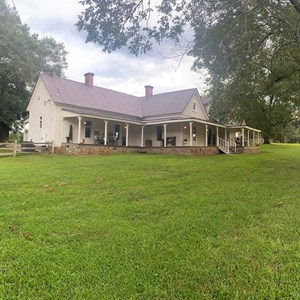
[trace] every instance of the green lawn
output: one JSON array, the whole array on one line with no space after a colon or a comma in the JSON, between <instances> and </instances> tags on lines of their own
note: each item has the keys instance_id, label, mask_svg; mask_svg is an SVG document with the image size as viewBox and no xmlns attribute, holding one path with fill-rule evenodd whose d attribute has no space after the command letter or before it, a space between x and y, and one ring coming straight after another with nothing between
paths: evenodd
<instances>
[{"instance_id":1,"label":"green lawn","mask_svg":"<svg viewBox=\"0 0 300 300\"><path fill-rule=\"evenodd\" d=\"M71 157L55 155L34 156L0 157L0 299L169 299L300 299L300 145L271 145L262 147L261 155L227 155L192 157L183 157L140 154L82 157Z\"/></svg>"}]
</instances>

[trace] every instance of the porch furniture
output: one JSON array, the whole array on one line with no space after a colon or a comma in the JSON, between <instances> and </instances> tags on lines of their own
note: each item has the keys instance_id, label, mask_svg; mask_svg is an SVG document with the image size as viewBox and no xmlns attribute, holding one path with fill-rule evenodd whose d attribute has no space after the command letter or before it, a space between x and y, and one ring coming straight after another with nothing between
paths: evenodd
<instances>
[{"instance_id":1,"label":"porch furniture","mask_svg":"<svg viewBox=\"0 0 300 300\"><path fill-rule=\"evenodd\" d=\"M176 146L176 136L172 136L174 137L166 137L166 146ZM164 145L164 140L162 140L161 142L162 144L162 148Z\"/></svg>"}]
</instances>

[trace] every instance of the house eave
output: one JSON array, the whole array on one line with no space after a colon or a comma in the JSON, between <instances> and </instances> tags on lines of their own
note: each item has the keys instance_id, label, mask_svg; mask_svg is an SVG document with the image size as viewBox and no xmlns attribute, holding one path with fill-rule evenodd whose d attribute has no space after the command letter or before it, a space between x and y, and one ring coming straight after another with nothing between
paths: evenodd
<instances>
[{"instance_id":1,"label":"house eave","mask_svg":"<svg viewBox=\"0 0 300 300\"><path fill-rule=\"evenodd\" d=\"M114 113L109 111L97 110L92 110L81 108L64 108L63 106L62 110L70 113L74 113L74 117L80 117L78 116L87 117L101 119L106 119L124 122L128 122L134 124L141 124L140 118L138 117L134 117L129 115Z\"/></svg>"},{"instance_id":2,"label":"house eave","mask_svg":"<svg viewBox=\"0 0 300 300\"><path fill-rule=\"evenodd\" d=\"M240 125L228 124L227 123L226 128L231 129L236 129L238 130L245 129L257 132L261 133L260 132L262 131L255 128L250 127L245 125Z\"/></svg>"}]
</instances>

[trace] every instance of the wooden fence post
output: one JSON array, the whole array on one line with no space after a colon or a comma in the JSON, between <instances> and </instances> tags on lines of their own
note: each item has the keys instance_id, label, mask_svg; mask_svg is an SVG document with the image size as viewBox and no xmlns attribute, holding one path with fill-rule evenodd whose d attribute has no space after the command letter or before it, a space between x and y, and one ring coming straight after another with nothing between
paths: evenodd
<instances>
[{"instance_id":1,"label":"wooden fence post","mask_svg":"<svg viewBox=\"0 0 300 300\"><path fill-rule=\"evenodd\" d=\"M54 149L55 151L54 146L54 140L52 140L52 145L51 146L52 150L51 148L51 154L54 154Z\"/></svg>"},{"instance_id":2,"label":"wooden fence post","mask_svg":"<svg viewBox=\"0 0 300 300\"><path fill-rule=\"evenodd\" d=\"M14 144L13 157L16 157L17 151L17 140L15 140Z\"/></svg>"}]
</instances>

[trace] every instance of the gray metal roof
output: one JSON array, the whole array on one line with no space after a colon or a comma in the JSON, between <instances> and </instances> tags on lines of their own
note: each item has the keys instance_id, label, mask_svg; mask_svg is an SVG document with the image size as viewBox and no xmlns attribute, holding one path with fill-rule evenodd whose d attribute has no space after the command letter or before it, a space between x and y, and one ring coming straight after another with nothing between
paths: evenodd
<instances>
[{"instance_id":1,"label":"gray metal roof","mask_svg":"<svg viewBox=\"0 0 300 300\"><path fill-rule=\"evenodd\" d=\"M140 118L159 115L172 114L177 114L182 113L192 97L197 91L197 89L190 89L154 95L149 97L138 97L123 93L95 86L90 87L83 83L45 74L42 74L41 77L47 88L54 102L92 110L109 112Z\"/></svg>"},{"instance_id":2,"label":"gray metal roof","mask_svg":"<svg viewBox=\"0 0 300 300\"><path fill-rule=\"evenodd\" d=\"M143 117L169 114L173 114L182 113L189 102L193 96L198 90L194 88L195 89L190 89L177 91L166 93L154 95L150 97L141 97L140 99L142 115Z\"/></svg>"},{"instance_id":3,"label":"gray metal roof","mask_svg":"<svg viewBox=\"0 0 300 300\"><path fill-rule=\"evenodd\" d=\"M44 74L41 76L54 102L58 103L99 110L110 111L122 114L137 116L141 116L141 110L138 97L133 96L123 93L114 91L107 89L94 86L90 89L86 84L58 77L54 77Z\"/></svg>"}]
</instances>

